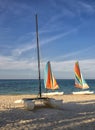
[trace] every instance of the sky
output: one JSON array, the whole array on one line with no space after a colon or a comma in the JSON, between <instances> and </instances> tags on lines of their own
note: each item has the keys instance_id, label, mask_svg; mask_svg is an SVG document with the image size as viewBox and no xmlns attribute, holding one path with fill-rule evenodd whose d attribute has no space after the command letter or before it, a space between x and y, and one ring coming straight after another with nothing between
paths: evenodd
<instances>
[{"instance_id":1,"label":"sky","mask_svg":"<svg viewBox=\"0 0 95 130\"><path fill-rule=\"evenodd\" d=\"M36 27L35 16L37 13L38 19L38 23L39 43L40 49L41 71L41 78L45 77L44 76L44 69L47 62L50 60L53 73L57 79L58 78L65 79L74 78L74 62L79 61L80 68L82 73L85 78L95 79L95 0L0 0L0 79L29 79L38 78L37 67L37 58L36 35Z\"/></svg>"}]
</instances>

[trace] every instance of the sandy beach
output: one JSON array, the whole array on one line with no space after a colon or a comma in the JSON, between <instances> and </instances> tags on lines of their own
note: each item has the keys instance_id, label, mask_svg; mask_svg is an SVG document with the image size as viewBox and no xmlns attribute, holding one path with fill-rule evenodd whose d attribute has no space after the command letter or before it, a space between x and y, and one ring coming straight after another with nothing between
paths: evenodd
<instances>
[{"instance_id":1,"label":"sandy beach","mask_svg":"<svg viewBox=\"0 0 95 130\"><path fill-rule=\"evenodd\" d=\"M24 98L28 98L37 97L34 95L14 95L9 95L3 96L5 95L0 96L0 130L81 130L95 130L95 94L91 94L93 95L67 95L57 96L53 96L53 98L58 99L62 99L64 103L63 104L63 108L61 109L56 109L48 107L42 105L37 105L34 110L30 111L24 109L23 104L15 104L14 101L17 100Z\"/></svg>"}]
</instances>

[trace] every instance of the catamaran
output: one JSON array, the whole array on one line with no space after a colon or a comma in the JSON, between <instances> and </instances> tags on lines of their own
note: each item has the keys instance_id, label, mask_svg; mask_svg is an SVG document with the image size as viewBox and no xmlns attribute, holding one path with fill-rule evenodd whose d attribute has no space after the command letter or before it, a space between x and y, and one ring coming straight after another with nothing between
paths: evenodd
<instances>
[{"instance_id":1,"label":"catamaran","mask_svg":"<svg viewBox=\"0 0 95 130\"><path fill-rule=\"evenodd\" d=\"M52 92L41 93L43 94L41 95L63 95L63 92L54 91L60 88L59 87L59 86L57 82L53 73L52 72L50 61L48 61L45 67L44 72L44 85L47 91L48 90L52 90Z\"/></svg>"},{"instance_id":2,"label":"catamaran","mask_svg":"<svg viewBox=\"0 0 95 130\"><path fill-rule=\"evenodd\" d=\"M41 82L40 66L40 59L39 50L39 46L38 31L38 18L36 13L36 31L37 45L37 51L38 65L38 74L39 80L38 78L39 84L39 93L37 98L25 98L20 100L16 100L15 103L23 103L25 108L28 110L33 110L35 106L35 102L37 101L41 101L42 102L46 105L56 108L58 107L58 108L62 106L63 104L63 100L55 100L54 98L42 97ZM57 88L57 83L56 86Z\"/></svg>"},{"instance_id":3,"label":"catamaran","mask_svg":"<svg viewBox=\"0 0 95 130\"><path fill-rule=\"evenodd\" d=\"M95 93L93 91L87 90L86 89L89 89L90 88L89 86L83 77L83 76L80 70L79 63L78 61L77 62L75 62L75 66L74 66L74 73L75 73L75 87L81 89L81 91L77 91L77 92L72 92L73 94L92 94ZM85 90L85 91L84 91Z\"/></svg>"}]
</instances>

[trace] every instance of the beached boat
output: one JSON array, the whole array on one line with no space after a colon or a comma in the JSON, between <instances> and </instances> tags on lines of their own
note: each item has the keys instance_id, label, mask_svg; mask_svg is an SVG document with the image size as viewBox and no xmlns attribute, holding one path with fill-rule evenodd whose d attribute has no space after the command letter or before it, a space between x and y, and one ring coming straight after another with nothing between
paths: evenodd
<instances>
[{"instance_id":1,"label":"beached boat","mask_svg":"<svg viewBox=\"0 0 95 130\"><path fill-rule=\"evenodd\" d=\"M89 90L85 90L90 88L86 81L83 77L81 71L80 72L79 62L77 62L79 61L75 62L74 70L75 76L75 87L81 89L81 91L73 92L71 93L74 94L93 94L94 92Z\"/></svg>"},{"instance_id":2,"label":"beached boat","mask_svg":"<svg viewBox=\"0 0 95 130\"><path fill-rule=\"evenodd\" d=\"M63 95L63 92L53 91L59 89L59 86L52 72L51 67L50 61L48 61L45 67L44 74L44 85L47 91L48 90L52 90L52 92L50 92L42 93L43 96L48 96L59 95ZM63 106L63 100L56 100L52 98L47 98L49 99L45 100L44 101L45 104L54 108L62 108Z\"/></svg>"},{"instance_id":3,"label":"beached boat","mask_svg":"<svg viewBox=\"0 0 95 130\"><path fill-rule=\"evenodd\" d=\"M39 49L39 45L38 32L38 19L37 14L35 15L36 21L36 32L37 46L37 51L38 65L38 74L39 80L38 78L39 83L38 81L39 85L39 93L37 98L24 98L20 100L15 101L15 103L23 103L24 104L24 108L26 108L28 110L33 110L34 109L36 100L42 101L43 100L47 98L42 98L41 93L41 78L40 74L41 76L40 71L40 60Z\"/></svg>"},{"instance_id":4,"label":"beached boat","mask_svg":"<svg viewBox=\"0 0 95 130\"><path fill-rule=\"evenodd\" d=\"M19 100L15 101L15 103L23 103L24 104L24 108L26 108L28 110L33 110L35 106L36 102L37 101L45 103L44 104L55 108L56 106L58 109L58 105L60 109L60 105L61 107L63 102L60 100L55 100L54 98L42 97L41 82L40 66L40 59L39 50L39 46L38 31L38 19L36 14L36 31L37 45L37 51L38 65L38 74L39 80L38 78L39 84L39 93L37 97L38 98L26 98ZM59 85L55 84L56 89L58 86ZM56 83L56 81L54 82Z\"/></svg>"},{"instance_id":5,"label":"beached boat","mask_svg":"<svg viewBox=\"0 0 95 130\"><path fill-rule=\"evenodd\" d=\"M64 94L64 92L45 92L47 93L42 93L43 96L55 96L59 95L59 96Z\"/></svg>"},{"instance_id":6,"label":"beached boat","mask_svg":"<svg viewBox=\"0 0 95 130\"><path fill-rule=\"evenodd\" d=\"M45 96L54 95L63 95L64 92L53 91L59 89L59 86L52 72L51 67L50 61L48 61L44 70L44 85L47 91L48 90L52 90L52 92L41 93L43 94L41 95L47 95Z\"/></svg>"},{"instance_id":7,"label":"beached boat","mask_svg":"<svg viewBox=\"0 0 95 130\"><path fill-rule=\"evenodd\" d=\"M84 91L74 92L71 93L75 94L87 94L85 95L89 94L88 95L95 93L92 91L86 90L88 91Z\"/></svg>"}]
</instances>

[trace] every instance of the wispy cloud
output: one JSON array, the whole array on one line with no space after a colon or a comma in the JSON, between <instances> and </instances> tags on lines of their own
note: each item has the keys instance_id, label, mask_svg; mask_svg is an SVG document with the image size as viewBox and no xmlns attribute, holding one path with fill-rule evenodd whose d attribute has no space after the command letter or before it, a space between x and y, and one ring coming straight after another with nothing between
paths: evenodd
<instances>
[{"instance_id":1,"label":"wispy cloud","mask_svg":"<svg viewBox=\"0 0 95 130\"><path fill-rule=\"evenodd\" d=\"M73 28L73 29L66 32L61 33L56 35L57 36L52 36L52 37L45 40L40 43L45 44L46 44L56 40L62 38L71 34L72 33L77 31L79 27L75 28Z\"/></svg>"},{"instance_id":2,"label":"wispy cloud","mask_svg":"<svg viewBox=\"0 0 95 130\"><path fill-rule=\"evenodd\" d=\"M88 60L89 56L88 58L86 57L85 56L86 53L86 56L90 55L89 53L93 53L93 49L95 49L95 45L92 46L86 47L77 51L70 52L70 54L68 51L68 53L61 56L59 56L55 58L54 59L54 60L59 61L64 59L65 60L71 60L72 59L77 60L81 60L85 58L87 58ZM89 55L87 55L87 54L88 54Z\"/></svg>"},{"instance_id":3,"label":"wispy cloud","mask_svg":"<svg viewBox=\"0 0 95 130\"><path fill-rule=\"evenodd\" d=\"M12 53L13 56L19 56L23 53L35 48L36 48L36 45L34 44L30 45L27 45L22 48L18 48L13 50Z\"/></svg>"},{"instance_id":4,"label":"wispy cloud","mask_svg":"<svg viewBox=\"0 0 95 130\"><path fill-rule=\"evenodd\" d=\"M33 76L34 75L36 74L37 77L37 62L29 62L28 60L24 61L26 60L22 61L24 60L20 61L15 61L11 58L13 57L0 57L0 69L5 70L5 71L8 70L24 70L26 74L26 70L30 70ZM73 70L74 66L75 60L71 60L67 61L63 61L55 62L51 62L52 72L53 70L53 72L57 79L58 78L74 78L74 68ZM85 78L94 78L93 75L94 77L95 69L95 59L89 59L87 60L79 60L80 68ZM43 79L43 71L45 67L46 63L47 62L43 62L41 66L42 77ZM20 71L19 71L17 75L19 75ZM23 71L22 75L22 77L24 73ZM35 78L37 78L36 76Z\"/></svg>"},{"instance_id":5,"label":"wispy cloud","mask_svg":"<svg viewBox=\"0 0 95 130\"><path fill-rule=\"evenodd\" d=\"M29 33L31 32L27 33L23 36L22 36L15 41L15 45L17 42L17 47L16 48L12 50L12 55L15 56L19 56L23 53L28 51L32 49L35 49L36 47L34 35L34 33ZM31 38L32 35L32 40ZM19 44L18 45L18 43L19 43Z\"/></svg>"},{"instance_id":6,"label":"wispy cloud","mask_svg":"<svg viewBox=\"0 0 95 130\"><path fill-rule=\"evenodd\" d=\"M88 14L88 12L91 13L95 13L95 7L93 5L89 4L88 4L87 0L86 2L81 1L79 2L83 10L87 12Z\"/></svg>"},{"instance_id":7,"label":"wispy cloud","mask_svg":"<svg viewBox=\"0 0 95 130\"><path fill-rule=\"evenodd\" d=\"M47 50L48 54L46 54L52 61L56 61L57 62L52 62L52 67L54 72L57 77L67 78L75 76L74 75L73 68L75 60L79 60L82 71L86 71L83 73L86 73L87 77L92 76L90 77L94 77L95 64L94 55L95 46L93 46L92 45L94 45L94 27L92 31L93 36L91 36L92 40L92 41L85 35L86 31L84 31L83 32L84 27L85 29L86 30L87 23L87 21L89 25L95 22L90 23L89 21L94 21L94 17L90 17L95 13L95 2L89 1L77 0L79 1L73 0L67 0L69 1L63 0L58 0L60 1L53 0L49 0L45 2L47 3L43 3L36 1L31 2L31 0L29 2L25 1L5 0L7 1L1 0L0 3L0 18L1 16L0 25L0 43L3 45L0 45L1 49L0 54L0 69L5 70L4 73L6 73L6 70L22 70L26 73L25 69L26 70L32 70L32 72L37 71L37 61L35 61L35 63L33 58L30 59L31 55L33 56L32 53L36 48L36 36L34 31L35 27L35 22L34 24L35 18L35 12L37 11L39 15L39 37L40 45L44 50L44 46ZM75 44L76 40L75 37L70 38L72 37L70 36L77 36L79 40L83 43L87 45L83 49L82 43L81 45L81 50L74 48L72 50L72 45L69 45L71 44ZM52 48L57 46L58 48L57 40L60 41L65 42L64 46L61 44L60 45L62 48L55 49L50 52ZM71 50L68 52L67 53L63 52L64 48L68 48L68 45L71 46ZM91 41L91 47L88 47L89 43L86 44L87 38L89 42L90 41ZM43 63L44 67L45 66L47 59L45 59ZM91 31L90 28L87 27L87 31ZM56 56L56 52L58 52L57 57ZM41 65L41 70L43 70L42 66ZM67 45L65 45L70 42L71 43ZM89 20L88 21L89 18L93 18ZM81 35L83 34L84 36ZM54 55L55 52L55 57ZM86 40L85 39L86 36Z\"/></svg>"},{"instance_id":8,"label":"wispy cloud","mask_svg":"<svg viewBox=\"0 0 95 130\"><path fill-rule=\"evenodd\" d=\"M51 62L52 68L54 73L57 77L58 79L58 77L61 78L74 78L74 64L76 60L68 60L70 61L58 62ZM87 60L80 60L79 62L81 71L83 74L84 78L94 78L95 68L95 59L89 59Z\"/></svg>"},{"instance_id":9,"label":"wispy cloud","mask_svg":"<svg viewBox=\"0 0 95 130\"><path fill-rule=\"evenodd\" d=\"M14 56L18 56L25 52L30 50L31 49L35 49L36 47L36 43L35 42L37 41L34 40L35 38L32 39L32 43L30 40L30 32L29 35L27 34L23 36L15 42L19 42L18 43L25 41L24 42L26 41L26 43L24 43L24 45L22 48L21 45L19 44L21 46L15 49L13 51L12 49L12 53ZM63 33L58 34L55 36L48 37L47 39L45 38L44 40L44 38L39 42L41 43L40 46L42 46L46 44L49 44L54 41L58 39L62 38L71 34L74 32L76 32L80 26L79 26L75 28L73 28L73 29L66 32L61 32ZM26 38L27 40L27 36L29 39L29 43L27 43L27 42ZM40 29L40 33L44 33L46 31L41 32L41 31ZM34 34L37 35L34 33L33 32L33 36L34 38Z\"/></svg>"},{"instance_id":10,"label":"wispy cloud","mask_svg":"<svg viewBox=\"0 0 95 130\"><path fill-rule=\"evenodd\" d=\"M33 70L30 68L34 68L32 69L37 70L37 64L35 60L35 62L31 62L28 60L23 60L17 61L19 60L14 60L13 57L10 57L0 56L0 69L5 70L3 69L7 70L7 69L11 70L16 69L20 70L21 68L21 70L24 69L29 69Z\"/></svg>"}]
</instances>

